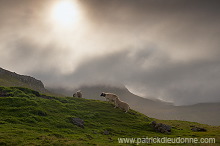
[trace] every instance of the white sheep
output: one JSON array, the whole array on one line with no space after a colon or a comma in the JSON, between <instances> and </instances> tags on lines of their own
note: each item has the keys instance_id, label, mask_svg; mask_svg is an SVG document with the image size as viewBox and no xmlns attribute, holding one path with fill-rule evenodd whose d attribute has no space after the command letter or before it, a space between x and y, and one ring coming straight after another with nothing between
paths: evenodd
<instances>
[{"instance_id":1,"label":"white sheep","mask_svg":"<svg viewBox=\"0 0 220 146\"><path fill-rule=\"evenodd\" d=\"M82 92L80 90L78 91L77 92L73 94L73 98L74 97L82 98Z\"/></svg>"},{"instance_id":2,"label":"white sheep","mask_svg":"<svg viewBox=\"0 0 220 146\"><path fill-rule=\"evenodd\" d=\"M115 101L115 108L118 107L126 111L124 112L127 113L128 112L130 108L128 104L128 103L122 101L118 98L116 98Z\"/></svg>"},{"instance_id":3,"label":"white sheep","mask_svg":"<svg viewBox=\"0 0 220 146\"><path fill-rule=\"evenodd\" d=\"M114 103L116 98L118 98L118 96L117 95L112 93L108 93L102 92L100 96L106 97L104 98L110 102L113 102Z\"/></svg>"}]
</instances>

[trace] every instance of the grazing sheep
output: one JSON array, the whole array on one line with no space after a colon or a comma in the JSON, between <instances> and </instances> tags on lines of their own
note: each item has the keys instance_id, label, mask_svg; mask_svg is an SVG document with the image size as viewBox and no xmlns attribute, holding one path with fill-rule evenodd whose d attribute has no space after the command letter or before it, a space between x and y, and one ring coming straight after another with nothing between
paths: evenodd
<instances>
[{"instance_id":1,"label":"grazing sheep","mask_svg":"<svg viewBox=\"0 0 220 146\"><path fill-rule=\"evenodd\" d=\"M128 104L127 103L122 101L118 98L116 98L115 101L115 108L118 107L126 111L124 112L127 113L128 112L130 108Z\"/></svg>"},{"instance_id":2,"label":"grazing sheep","mask_svg":"<svg viewBox=\"0 0 220 146\"><path fill-rule=\"evenodd\" d=\"M114 103L116 98L118 98L118 96L112 93L106 93L102 92L100 96L106 97L104 98L110 102L113 102Z\"/></svg>"},{"instance_id":3,"label":"grazing sheep","mask_svg":"<svg viewBox=\"0 0 220 146\"><path fill-rule=\"evenodd\" d=\"M82 92L80 90L78 91L77 92L73 94L73 98L74 97L82 98Z\"/></svg>"}]
</instances>

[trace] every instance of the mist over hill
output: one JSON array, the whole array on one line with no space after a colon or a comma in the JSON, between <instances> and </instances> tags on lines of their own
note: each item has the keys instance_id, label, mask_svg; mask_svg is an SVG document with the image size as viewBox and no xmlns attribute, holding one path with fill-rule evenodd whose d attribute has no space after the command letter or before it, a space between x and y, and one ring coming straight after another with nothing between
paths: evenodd
<instances>
[{"instance_id":1,"label":"mist over hill","mask_svg":"<svg viewBox=\"0 0 220 146\"><path fill-rule=\"evenodd\" d=\"M111 84L90 85L86 85L76 88L78 89L62 88L64 87L59 88L55 88L49 87L46 89L41 81L29 76L24 75L20 75L16 73L0 68L0 86L4 86L8 87L13 86L22 87L26 87L40 92L40 93L53 95L66 96L72 96L72 94L78 90L81 90L83 94L83 98L89 99L102 100L106 100L99 95L103 92L111 92L117 94L120 98L122 100L126 102L130 105L132 109L136 110L150 117L166 120L180 120L196 122L212 125L220 125L220 116L219 118L220 110L220 102L212 103L202 103L193 105L183 106L175 106L171 103L165 102L158 100L154 100L140 97L130 92L123 84L117 83L115 85Z\"/></svg>"}]
</instances>

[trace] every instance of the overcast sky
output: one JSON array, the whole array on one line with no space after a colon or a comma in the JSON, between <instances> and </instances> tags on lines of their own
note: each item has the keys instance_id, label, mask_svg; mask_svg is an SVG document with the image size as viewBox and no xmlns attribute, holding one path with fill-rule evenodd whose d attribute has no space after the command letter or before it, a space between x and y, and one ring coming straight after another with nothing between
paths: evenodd
<instances>
[{"instance_id":1,"label":"overcast sky","mask_svg":"<svg viewBox=\"0 0 220 146\"><path fill-rule=\"evenodd\" d=\"M93 85L100 83L122 83L135 94L145 97L154 98L158 98L162 100L174 102L175 105L181 105L198 103L203 102L220 102L220 49L220 4L219 0L72 0L71 4L68 0L0 0L0 67L22 74L33 76L38 79L42 80L47 87L55 86L56 87L62 86L72 88L85 84ZM61 14L59 9L63 1L68 1L65 3L73 6L63 9Z\"/></svg>"}]
</instances>

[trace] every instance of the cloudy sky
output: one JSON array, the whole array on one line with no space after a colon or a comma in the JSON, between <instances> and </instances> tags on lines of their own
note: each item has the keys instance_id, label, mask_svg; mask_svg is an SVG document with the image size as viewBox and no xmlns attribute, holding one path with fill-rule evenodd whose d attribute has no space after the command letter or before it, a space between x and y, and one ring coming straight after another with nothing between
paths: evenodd
<instances>
[{"instance_id":1,"label":"cloudy sky","mask_svg":"<svg viewBox=\"0 0 220 146\"><path fill-rule=\"evenodd\" d=\"M62 86L72 88L86 84L92 85L100 83L122 83L135 94L150 98L156 98L167 101L174 102L175 105L183 105L204 102L220 102L220 96L220 18L219 0L104 0L0 0L0 67L22 74L33 76L38 79L42 80L47 87L56 86L54 87Z\"/></svg>"}]
</instances>

